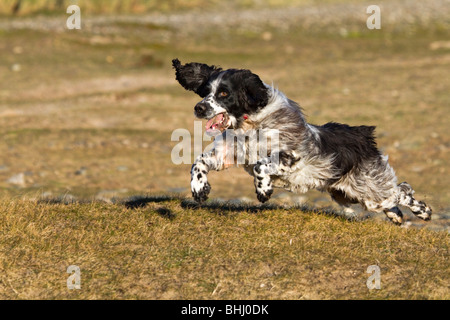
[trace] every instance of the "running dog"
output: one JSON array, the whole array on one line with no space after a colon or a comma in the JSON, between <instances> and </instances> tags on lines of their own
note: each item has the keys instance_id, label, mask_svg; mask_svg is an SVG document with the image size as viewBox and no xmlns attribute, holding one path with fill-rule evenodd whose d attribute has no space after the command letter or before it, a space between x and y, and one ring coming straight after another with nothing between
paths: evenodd
<instances>
[{"instance_id":1,"label":"running dog","mask_svg":"<svg viewBox=\"0 0 450 320\"><path fill-rule=\"evenodd\" d=\"M414 191L410 185L405 182L398 184L396 176L388 161L388 157L381 154L376 145L373 126L351 126L332 122L319 126L308 123L298 104L288 98L280 91L262 82L259 76L246 69L224 69L201 63L188 63L183 65L176 58L172 61L176 74L176 80L187 90L193 91L203 99L195 105L194 111L195 117L207 119L206 133L217 132L225 137L230 130L245 132L250 131L276 130L278 134L278 145L269 147L267 156L259 159L253 163L247 160L242 167L253 176L258 201L264 202L270 199L274 186L298 193L304 193L311 189L329 192L333 200L345 208L349 208L351 204L359 203L368 211L379 212L383 211L394 224L401 224L403 215L398 205L408 207L418 217L424 220L431 220L432 210L422 201L418 201L413 197ZM206 176L210 170L222 170L230 165L225 161L228 152L236 150L225 143L209 152L200 155L195 161L191 170L191 188L194 199L200 203L206 200L211 189ZM242 145L236 153L245 153L249 147L248 143Z\"/></svg>"}]
</instances>

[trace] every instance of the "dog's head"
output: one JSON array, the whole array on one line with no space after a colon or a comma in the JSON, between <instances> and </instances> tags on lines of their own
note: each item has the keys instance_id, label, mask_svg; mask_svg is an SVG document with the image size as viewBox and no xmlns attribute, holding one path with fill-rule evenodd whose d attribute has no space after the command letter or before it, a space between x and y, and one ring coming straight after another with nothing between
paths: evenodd
<instances>
[{"instance_id":1,"label":"dog's head","mask_svg":"<svg viewBox=\"0 0 450 320\"><path fill-rule=\"evenodd\" d=\"M219 130L222 132L228 128L238 129L243 121L267 105L268 99L268 89L258 76L248 70L240 69L233 69L223 70L214 66L198 63L190 63L183 65L178 59L174 59L172 62L176 72L176 78L181 85L187 90L193 91L203 98L194 108L195 117L208 119L206 126L207 134Z\"/></svg>"}]
</instances>

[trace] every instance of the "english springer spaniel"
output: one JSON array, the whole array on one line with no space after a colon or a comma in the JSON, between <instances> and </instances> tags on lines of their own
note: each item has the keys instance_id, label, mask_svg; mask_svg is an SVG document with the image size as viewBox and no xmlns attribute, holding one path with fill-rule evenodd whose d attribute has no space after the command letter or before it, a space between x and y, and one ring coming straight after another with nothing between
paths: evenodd
<instances>
[{"instance_id":1,"label":"english springer spaniel","mask_svg":"<svg viewBox=\"0 0 450 320\"><path fill-rule=\"evenodd\" d=\"M191 170L191 188L194 199L200 203L206 200L211 189L206 177L210 170L221 170L233 164L226 160L231 152L234 159L242 153L247 154L252 144L248 141L237 146L229 143L227 139L231 131L245 133L249 131L267 132L275 130L277 134L277 145L267 147L267 156L259 158L252 162L246 154L243 168L253 176L258 200L262 203L270 199L274 187L284 188L293 192L304 193L313 188L329 192L333 200L345 208L349 208L351 204L359 203L368 211L379 212L383 211L394 224L401 224L403 215L397 205L408 207L418 217L424 220L431 220L432 209L422 201L418 201L413 197L414 191L410 185L405 182L398 184L394 171L388 163L388 157L381 154L376 145L373 126L350 126L333 122L320 126L308 124L299 105L285 96L282 92L262 82L260 78L249 70L239 69L224 69L200 63L190 63L183 65L175 58L172 62L176 72L176 79L186 89L194 92L203 98L194 108L195 117L207 119L206 132L210 134L216 132L222 140L227 140L210 151L202 154L195 161ZM256 139L254 143L258 144L261 139Z\"/></svg>"}]
</instances>

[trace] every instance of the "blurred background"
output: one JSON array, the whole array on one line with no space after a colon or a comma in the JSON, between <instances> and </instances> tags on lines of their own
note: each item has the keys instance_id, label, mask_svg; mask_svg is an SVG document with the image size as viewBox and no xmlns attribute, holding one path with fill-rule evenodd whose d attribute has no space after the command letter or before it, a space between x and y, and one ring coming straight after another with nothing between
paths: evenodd
<instances>
[{"instance_id":1,"label":"blurred background","mask_svg":"<svg viewBox=\"0 0 450 320\"><path fill-rule=\"evenodd\" d=\"M174 165L171 160L171 152L176 143L170 140L174 129L184 128L193 133L194 123L193 108L199 98L181 87L175 80L170 60L178 57L183 63L193 61L229 67L251 69L267 83L273 84L303 107L310 123L321 124L332 121L356 125L377 125L378 146L387 154L400 182L408 181L416 191L417 198L428 202L436 213L433 224L434 228L447 228L450 215L449 107L450 103L450 6L448 0L426 0L359 1L353 0L211 0L128 0L124 1L1 0L0 7L0 194L5 197L58 198L69 202L75 199L94 199L110 202L130 196L170 194L189 196L190 165ZM241 169L232 168L225 173L211 172L212 199L251 202L256 201L252 179ZM319 208L332 206L328 195L313 191L301 196L278 190L271 201L288 204L303 203ZM369 30L366 25L368 5L377 4L381 9L381 30ZM66 8L73 3L81 8L81 30L68 30ZM410 223L420 225L419 221L412 218Z\"/></svg>"}]
</instances>

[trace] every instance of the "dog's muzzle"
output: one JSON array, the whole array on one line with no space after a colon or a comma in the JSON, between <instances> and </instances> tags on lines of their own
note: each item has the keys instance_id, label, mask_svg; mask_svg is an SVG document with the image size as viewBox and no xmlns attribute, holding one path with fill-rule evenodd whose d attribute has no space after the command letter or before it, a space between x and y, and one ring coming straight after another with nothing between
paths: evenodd
<instances>
[{"instance_id":1,"label":"dog's muzzle","mask_svg":"<svg viewBox=\"0 0 450 320\"><path fill-rule=\"evenodd\" d=\"M208 107L206 102L202 100L201 102L197 103L195 107L194 106L195 115L196 117L201 118L206 118L207 111Z\"/></svg>"}]
</instances>

